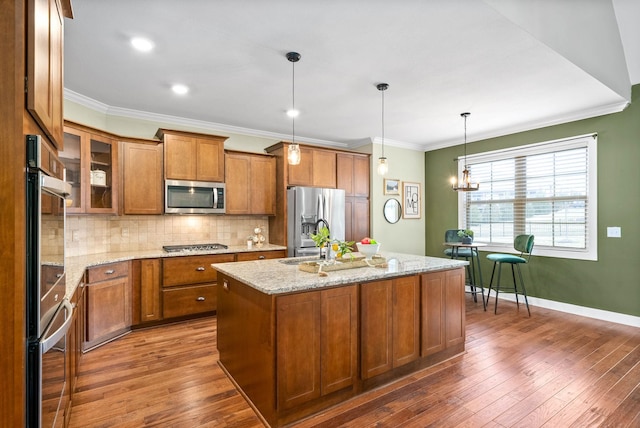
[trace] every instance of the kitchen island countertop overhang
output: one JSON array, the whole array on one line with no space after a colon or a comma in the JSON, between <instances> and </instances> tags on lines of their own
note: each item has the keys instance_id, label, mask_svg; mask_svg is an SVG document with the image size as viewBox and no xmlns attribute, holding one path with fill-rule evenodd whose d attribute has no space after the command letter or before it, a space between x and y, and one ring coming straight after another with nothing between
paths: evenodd
<instances>
[{"instance_id":1,"label":"kitchen island countertop overhang","mask_svg":"<svg viewBox=\"0 0 640 428\"><path fill-rule=\"evenodd\" d=\"M300 270L296 260L303 261L320 260L317 258L307 257L212 264L211 267L265 294L272 295L290 293L362 282L378 280L458 268L468 265L468 261L398 253L385 252L380 254L388 261L385 267L372 266L327 272L327 276L320 276L316 273Z\"/></svg>"}]
</instances>

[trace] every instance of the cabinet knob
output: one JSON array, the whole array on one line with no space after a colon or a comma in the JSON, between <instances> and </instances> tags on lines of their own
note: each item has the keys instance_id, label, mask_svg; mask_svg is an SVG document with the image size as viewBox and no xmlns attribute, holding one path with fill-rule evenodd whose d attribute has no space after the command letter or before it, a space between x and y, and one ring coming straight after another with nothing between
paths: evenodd
<instances>
[{"instance_id":1,"label":"cabinet knob","mask_svg":"<svg viewBox=\"0 0 640 428\"><path fill-rule=\"evenodd\" d=\"M265 256L264 255L260 255L258 258L258 259L262 259L260 260L265 259Z\"/></svg>"},{"instance_id":2,"label":"cabinet knob","mask_svg":"<svg viewBox=\"0 0 640 428\"><path fill-rule=\"evenodd\" d=\"M200 296L195 299L198 301L205 301L205 297L201 296Z\"/></svg>"},{"instance_id":3,"label":"cabinet knob","mask_svg":"<svg viewBox=\"0 0 640 428\"><path fill-rule=\"evenodd\" d=\"M229 284L227 279L224 279L223 282L223 288L225 291L229 291Z\"/></svg>"},{"instance_id":4,"label":"cabinet knob","mask_svg":"<svg viewBox=\"0 0 640 428\"><path fill-rule=\"evenodd\" d=\"M197 266L196 271L205 271L205 268L202 266L198 267Z\"/></svg>"},{"instance_id":5,"label":"cabinet knob","mask_svg":"<svg viewBox=\"0 0 640 428\"><path fill-rule=\"evenodd\" d=\"M111 269L107 270L105 272L106 275L111 275L115 273L115 270Z\"/></svg>"}]
</instances>

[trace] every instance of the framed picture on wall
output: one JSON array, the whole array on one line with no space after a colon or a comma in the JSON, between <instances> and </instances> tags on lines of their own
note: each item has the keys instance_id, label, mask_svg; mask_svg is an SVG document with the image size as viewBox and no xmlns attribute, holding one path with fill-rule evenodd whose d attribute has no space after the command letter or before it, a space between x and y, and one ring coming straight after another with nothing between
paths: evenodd
<instances>
[{"instance_id":1,"label":"framed picture on wall","mask_svg":"<svg viewBox=\"0 0 640 428\"><path fill-rule=\"evenodd\" d=\"M398 195L400 194L399 190L400 184L399 180L395 179L384 179L384 194L387 195Z\"/></svg>"},{"instance_id":2,"label":"framed picture on wall","mask_svg":"<svg viewBox=\"0 0 640 428\"><path fill-rule=\"evenodd\" d=\"M421 219L421 184L414 182L403 182L402 188L403 188L402 194L403 200L403 208L402 212L403 218L410 219Z\"/></svg>"}]
</instances>

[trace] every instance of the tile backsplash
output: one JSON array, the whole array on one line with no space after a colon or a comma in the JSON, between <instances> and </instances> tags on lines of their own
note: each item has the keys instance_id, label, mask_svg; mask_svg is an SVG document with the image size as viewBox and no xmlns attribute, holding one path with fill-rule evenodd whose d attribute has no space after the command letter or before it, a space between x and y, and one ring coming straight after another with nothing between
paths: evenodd
<instances>
[{"instance_id":1,"label":"tile backsplash","mask_svg":"<svg viewBox=\"0 0 640 428\"><path fill-rule=\"evenodd\" d=\"M151 250L159 249L164 245L219 243L227 245L245 245L248 236L252 235L255 227L261 227L267 242L269 242L268 216L173 216L169 215L159 216L108 216L92 215L88 216L71 215L67 216L66 234L66 256L73 256L109 252Z\"/></svg>"}]
</instances>

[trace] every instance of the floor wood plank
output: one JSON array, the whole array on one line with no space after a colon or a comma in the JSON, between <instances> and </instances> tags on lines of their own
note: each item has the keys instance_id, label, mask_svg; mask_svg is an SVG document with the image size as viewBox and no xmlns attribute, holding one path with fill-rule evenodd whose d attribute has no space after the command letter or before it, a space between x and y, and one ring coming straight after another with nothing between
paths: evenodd
<instances>
[{"instance_id":1,"label":"floor wood plank","mask_svg":"<svg viewBox=\"0 0 640 428\"><path fill-rule=\"evenodd\" d=\"M533 307L531 319L512 302L500 301L501 313L485 312L467 296L467 342L465 354L368 392L292 425L298 428L327 427L567 427L571 426L636 427L640 422L640 329ZM72 410L71 427L131 428L146 427L232 427L251 428L264 426L217 364L216 335L216 318L205 318L172 325L137 331L84 355Z\"/></svg>"}]
</instances>

